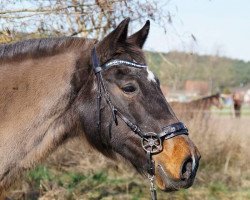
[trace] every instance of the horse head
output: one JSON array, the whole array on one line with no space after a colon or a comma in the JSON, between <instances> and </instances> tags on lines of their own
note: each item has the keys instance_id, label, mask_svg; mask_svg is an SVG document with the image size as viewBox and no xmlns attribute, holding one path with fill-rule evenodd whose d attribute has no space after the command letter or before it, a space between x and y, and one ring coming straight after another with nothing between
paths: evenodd
<instances>
[{"instance_id":1,"label":"horse head","mask_svg":"<svg viewBox=\"0 0 250 200\"><path fill-rule=\"evenodd\" d=\"M150 21L146 22L142 29L130 36L127 36L129 19L125 19L108 35L102 40L96 43L89 58L89 62L90 70L95 69L95 73L91 72L93 81L89 94L84 96L85 108L79 103L78 110L81 116L82 127L90 144L107 156L112 157L118 154L128 161L141 173L148 173L149 162L154 163L154 173L157 184L161 190L170 191L190 187L193 183L200 159L200 155L196 147L188 137L186 127L180 123L173 111L167 102L160 88L160 84L159 80L149 69L146 65L146 60L142 48L147 38L150 27ZM166 130L166 127L180 130L185 129L185 132L171 136L171 131ZM148 141L155 142L155 147L147 143ZM148 147L152 147L152 151L156 148L155 152L149 152ZM178 126L170 127L174 124L178 124ZM163 133L164 137L158 135Z\"/></svg>"},{"instance_id":2,"label":"horse head","mask_svg":"<svg viewBox=\"0 0 250 200\"><path fill-rule=\"evenodd\" d=\"M212 97L211 100L211 104L219 109L222 109L223 108L223 104L221 102L221 97L220 93L217 93L217 94L210 96Z\"/></svg>"}]
</instances>

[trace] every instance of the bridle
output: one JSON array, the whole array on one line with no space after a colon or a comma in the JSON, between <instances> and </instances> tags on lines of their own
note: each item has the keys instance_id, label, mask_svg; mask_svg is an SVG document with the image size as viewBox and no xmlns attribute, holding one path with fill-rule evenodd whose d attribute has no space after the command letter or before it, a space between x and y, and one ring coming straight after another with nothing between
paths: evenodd
<instances>
[{"instance_id":1,"label":"bridle","mask_svg":"<svg viewBox=\"0 0 250 200\"><path fill-rule=\"evenodd\" d=\"M156 200L157 198L156 189L154 185L155 171L155 167L154 162L152 158L152 155L160 153L163 149L162 142L163 139L169 139L179 135L188 135L188 130L186 126L181 122L176 123L166 126L162 128L162 132L158 133L150 132L143 132L137 125L132 122L124 115L113 105L111 100L110 95L107 89L102 75L102 71L114 66L119 67L120 65L125 66L141 69L147 68L147 65L144 65L129 61L122 60L116 59L111 60L102 65L101 66L97 55L96 48L94 47L91 54L92 60L92 67L97 79L97 85L98 90L97 99L97 112L98 118L97 125L99 133L101 134L101 101L103 96L111 111L112 115L109 126L109 135L111 138L111 134L113 122L115 122L116 126L118 125L117 115L136 135L138 135L141 139L142 148L146 151L146 155L148 160L147 170L148 176L150 183L151 199Z\"/></svg>"}]
</instances>

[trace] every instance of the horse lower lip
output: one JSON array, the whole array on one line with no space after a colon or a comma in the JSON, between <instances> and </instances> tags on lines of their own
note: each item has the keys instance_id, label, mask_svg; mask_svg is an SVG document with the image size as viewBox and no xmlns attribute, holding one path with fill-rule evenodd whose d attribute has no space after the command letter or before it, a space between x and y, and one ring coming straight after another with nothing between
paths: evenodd
<instances>
[{"instance_id":1,"label":"horse lower lip","mask_svg":"<svg viewBox=\"0 0 250 200\"><path fill-rule=\"evenodd\" d=\"M164 182L165 186L164 190L167 191L173 191L178 190L182 188L186 188L190 187L193 183L193 178L186 180L174 180L171 178L169 176L165 171L163 167L161 166L163 165L158 164L158 171L163 182Z\"/></svg>"}]
</instances>

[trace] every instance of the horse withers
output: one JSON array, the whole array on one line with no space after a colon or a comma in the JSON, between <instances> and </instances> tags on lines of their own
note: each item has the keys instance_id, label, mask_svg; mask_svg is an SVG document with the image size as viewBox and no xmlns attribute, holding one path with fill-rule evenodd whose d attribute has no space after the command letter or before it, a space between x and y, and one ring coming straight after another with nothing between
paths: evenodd
<instances>
[{"instance_id":1,"label":"horse withers","mask_svg":"<svg viewBox=\"0 0 250 200\"><path fill-rule=\"evenodd\" d=\"M86 141L104 155L115 159L117 154L121 155L135 167L141 174L149 174L151 182L154 177L159 188L166 191L171 191L190 187L194 180L200 157L198 150L187 135L187 128L178 120L162 94L157 77L148 69L142 48L147 38L150 26L149 20L143 28L129 37L127 36L129 19L125 19L121 24L101 41L79 38L57 38L29 40L0 46L0 120L0 194L10 187L23 171L29 170L44 159L59 146L71 138L84 136Z\"/></svg>"}]
</instances>

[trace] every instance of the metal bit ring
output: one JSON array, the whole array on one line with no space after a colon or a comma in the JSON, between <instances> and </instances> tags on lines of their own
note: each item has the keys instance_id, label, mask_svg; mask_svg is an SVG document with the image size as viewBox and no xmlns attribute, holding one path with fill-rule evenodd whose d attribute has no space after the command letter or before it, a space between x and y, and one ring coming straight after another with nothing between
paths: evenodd
<instances>
[{"instance_id":1,"label":"metal bit ring","mask_svg":"<svg viewBox=\"0 0 250 200\"><path fill-rule=\"evenodd\" d=\"M141 141L143 149L147 152L151 152L149 153L154 154L161 152L159 151L162 151L162 143L161 139L157 134L152 132L147 132L149 133L146 133L143 137Z\"/></svg>"}]
</instances>

